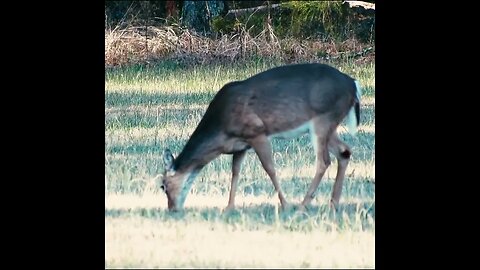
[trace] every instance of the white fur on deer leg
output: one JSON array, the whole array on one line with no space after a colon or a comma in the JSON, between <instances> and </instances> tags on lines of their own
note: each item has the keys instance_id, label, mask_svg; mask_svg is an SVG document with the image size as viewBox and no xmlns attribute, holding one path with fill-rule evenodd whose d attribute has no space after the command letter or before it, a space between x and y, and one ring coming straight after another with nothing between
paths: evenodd
<instances>
[{"instance_id":1,"label":"white fur on deer leg","mask_svg":"<svg viewBox=\"0 0 480 270\"><path fill-rule=\"evenodd\" d=\"M310 132L310 136L312 144L314 149L315 157L315 163L317 163L317 158L318 160L317 154L316 154L318 150L318 140L316 135L314 131L313 122L314 121L310 121L310 129L309 127Z\"/></svg>"},{"instance_id":2,"label":"white fur on deer leg","mask_svg":"<svg viewBox=\"0 0 480 270\"><path fill-rule=\"evenodd\" d=\"M191 188L196 177L198 173L199 172L195 171L194 172L186 174L184 178L184 180L182 184L182 188L179 195L177 199L177 205L179 208L183 208L187 195L191 189Z\"/></svg>"}]
</instances>

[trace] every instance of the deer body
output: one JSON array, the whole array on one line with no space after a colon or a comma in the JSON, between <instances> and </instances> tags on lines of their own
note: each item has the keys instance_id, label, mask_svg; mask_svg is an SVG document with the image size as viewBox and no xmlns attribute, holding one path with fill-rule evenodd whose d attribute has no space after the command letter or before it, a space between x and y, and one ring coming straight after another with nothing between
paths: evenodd
<instances>
[{"instance_id":1,"label":"deer body","mask_svg":"<svg viewBox=\"0 0 480 270\"><path fill-rule=\"evenodd\" d=\"M298 136L307 132L311 133L316 154L317 172L302 204L303 207L310 202L326 169L330 163L329 151L339 160L339 164L332 199L334 205L338 204L345 171L351 153L349 147L341 141L336 133L336 128L348 114L350 122L355 124L349 127L353 134L359 122L359 113L360 91L359 86L354 79L332 67L321 64L298 64L274 68L260 73L245 80L228 83L218 92L209 105L203 117L179 156L175 159L167 148L164 153L164 160L166 171L163 181L163 188L167 194L169 210L175 210L181 208L198 172L207 164L221 154L232 154L232 184L227 208L233 208L236 188L240 169L246 150L253 148L270 178L278 195L283 208L287 203L275 174L269 137L290 138Z\"/></svg>"}]
</instances>

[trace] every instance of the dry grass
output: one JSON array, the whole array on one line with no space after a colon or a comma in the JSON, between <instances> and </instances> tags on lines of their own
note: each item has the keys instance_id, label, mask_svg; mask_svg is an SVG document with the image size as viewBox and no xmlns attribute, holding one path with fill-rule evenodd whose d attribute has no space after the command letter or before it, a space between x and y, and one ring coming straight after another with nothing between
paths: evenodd
<instances>
[{"instance_id":1,"label":"dry grass","mask_svg":"<svg viewBox=\"0 0 480 270\"><path fill-rule=\"evenodd\" d=\"M248 267L289 268L360 268L373 267L375 258L375 243L374 232L335 232L313 231L309 233L293 232L280 229L256 230L247 230L219 222L200 222L179 224L175 222L161 222L150 219L138 217L139 218L106 218L106 248L105 261L109 268L119 267L124 268L129 267L160 268L165 267L240 268Z\"/></svg>"},{"instance_id":2,"label":"dry grass","mask_svg":"<svg viewBox=\"0 0 480 270\"><path fill-rule=\"evenodd\" d=\"M164 26L160 27L148 26L147 28L130 26L124 29L105 30L105 66L113 66L137 63L148 63L157 59L173 59L188 63L207 64L211 62L230 61L252 57L264 57L277 58L287 62L330 60L340 58L354 58L357 63L372 62L376 54L372 45L360 43L358 40L352 39L342 42L315 40L277 39L274 34L266 29L256 36L251 36L249 32L245 29L236 34L230 35L222 35L217 38L206 37L198 34L193 31L173 26Z\"/></svg>"}]
</instances>

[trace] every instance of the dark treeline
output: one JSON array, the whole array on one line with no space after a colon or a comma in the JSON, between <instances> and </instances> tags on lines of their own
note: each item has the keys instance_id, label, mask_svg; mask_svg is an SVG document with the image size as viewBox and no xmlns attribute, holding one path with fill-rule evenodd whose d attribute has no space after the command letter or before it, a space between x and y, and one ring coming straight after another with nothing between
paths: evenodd
<instances>
[{"instance_id":1,"label":"dark treeline","mask_svg":"<svg viewBox=\"0 0 480 270\"><path fill-rule=\"evenodd\" d=\"M279 37L286 36L306 37L315 36L327 36L342 39L348 38L354 35L366 42L374 42L374 11L365 12L352 14L346 5L342 5L342 1L288 1L284 0L278 1L189 1L174 0L170 1L105 1L105 27L126 27L134 25L162 26L176 24L204 34L229 33L237 31L242 27L256 34L264 29L268 23ZM273 7L282 2L282 8L270 8L255 12L247 12L240 15L234 14L226 17L228 11L263 6ZM374 0L364 2L376 3Z\"/></svg>"},{"instance_id":2,"label":"dark treeline","mask_svg":"<svg viewBox=\"0 0 480 270\"><path fill-rule=\"evenodd\" d=\"M118 24L124 16L128 22L134 20L139 23L143 23L147 19L152 24L164 24L168 18L172 18L179 19L182 14L183 7L185 6L185 2L209 2L210 5L215 2L220 3L223 5L221 12L226 13L230 9L239 9L266 5L268 1L195 1L172 0L168 1L105 1L105 13L110 24ZM269 1L272 4L279 3L282 1Z\"/></svg>"}]
</instances>

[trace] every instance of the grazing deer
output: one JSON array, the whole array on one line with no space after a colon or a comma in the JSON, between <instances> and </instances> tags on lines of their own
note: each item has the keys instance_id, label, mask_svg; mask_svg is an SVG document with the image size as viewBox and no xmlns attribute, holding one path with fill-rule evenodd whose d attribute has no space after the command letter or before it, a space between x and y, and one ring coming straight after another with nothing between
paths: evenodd
<instances>
[{"instance_id":1,"label":"grazing deer","mask_svg":"<svg viewBox=\"0 0 480 270\"><path fill-rule=\"evenodd\" d=\"M276 176L269 137L292 138L310 132L316 155L316 173L300 207L304 209L314 197L315 192L327 168L331 163L329 151L338 159L338 168L330 204L336 208L339 202L346 169L351 153L349 146L339 139L336 129L345 117L350 134L355 134L360 118L360 100L361 90L358 82L349 76L330 66L323 64L297 64L273 68L241 81L231 82L222 87L210 103L203 117L180 154L175 159L169 149L165 149L163 155L165 170L161 188L166 192L169 210L177 210L182 208L196 176L203 167L221 154L232 154L232 177L228 204L226 209L234 209L235 197L241 164L248 149L253 148L266 172L269 176L278 195L283 209L288 205Z\"/></svg>"}]
</instances>

